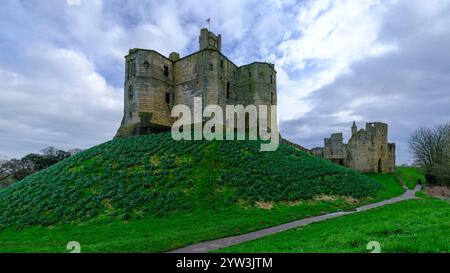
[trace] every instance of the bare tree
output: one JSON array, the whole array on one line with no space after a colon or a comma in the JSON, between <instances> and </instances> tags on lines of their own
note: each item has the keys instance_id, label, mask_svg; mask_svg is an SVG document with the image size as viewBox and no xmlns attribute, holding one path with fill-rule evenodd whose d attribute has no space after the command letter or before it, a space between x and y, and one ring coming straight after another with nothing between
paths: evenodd
<instances>
[{"instance_id":1,"label":"bare tree","mask_svg":"<svg viewBox=\"0 0 450 273\"><path fill-rule=\"evenodd\" d=\"M23 179L31 174L49 167L57 163L62 160L71 156L72 155L68 152L51 147L42 150L44 154L29 154L21 159L1 160L0 163L0 189L8 186L18 181ZM78 149L73 149L74 153L80 150Z\"/></svg>"},{"instance_id":2,"label":"bare tree","mask_svg":"<svg viewBox=\"0 0 450 273\"><path fill-rule=\"evenodd\" d=\"M450 123L444 125L440 125L433 128L423 128L419 129L410 137L409 144L410 151L414 156L417 164L423 167L427 175L431 178L436 180L436 183L441 183L450 184Z\"/></svg>"},{"instance_id":3,"label":"bare tree","mask_svg":"<svg viewBox=\"0 0 450 273\"><path fill-rule=\"evenodd\" d=\"M35 168L33 163L29 161L24 161L15 159L11 159L5 163L0 166L0 188L5 187L17 181L22 179L35 172Z\"/></svg>"}]
</instances>

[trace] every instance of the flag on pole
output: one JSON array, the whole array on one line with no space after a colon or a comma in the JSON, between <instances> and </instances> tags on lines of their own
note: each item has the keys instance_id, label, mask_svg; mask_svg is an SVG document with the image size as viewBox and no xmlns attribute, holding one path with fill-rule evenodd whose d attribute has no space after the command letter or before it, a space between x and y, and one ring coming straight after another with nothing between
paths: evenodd
<instances>
[{"instance_id":1,"label":"flag on pole","mask_svg":"<svg viewBox=\"0 0 450 273\"><path fill-rule=\"evenodd\" d=\"M210 29L210 26L211 18L209 18L206 20L208 23L209 28L207 29Z\"/></svg>"}]
</instances>

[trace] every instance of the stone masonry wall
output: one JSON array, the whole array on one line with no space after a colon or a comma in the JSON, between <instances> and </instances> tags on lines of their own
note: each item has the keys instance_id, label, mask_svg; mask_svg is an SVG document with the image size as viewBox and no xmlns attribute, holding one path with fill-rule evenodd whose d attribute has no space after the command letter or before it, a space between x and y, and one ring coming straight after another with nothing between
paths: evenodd
<instances>
[{"instance_id":1,"label":"stone masonry wall","mask_svg":"<svg viewBox=\"0 0 450 273\"><path fill-rule=\"evenodd\" d=\"M124 115L121 126L118 131L117 137L131 135L141 131L150 132L154 126L159 129L169 128L174 121L170 116L172 107L177 104L186 104L193 110L194 97L203 97L203 106L214 104L225 108L226 105L268 105L268 123L270 127L270 105L277 103L276 74L273 64L257 62L244 66L238 67L221 53L221 36L216 36L203 28L199 39L200 51L182 58L176 53L171 53L170 59L153 50L139 49L132 49L126 57L126 71L124 89ZM144 130L136 130L136 127L149 127Z\"/></svg>"},{"instance_id":2,"label":"stone masonry wall","mask_svg":"<svg viewBox=\"0 0 450 273\"><path fill-rule=\"evenodd\" d=\"M388 125L380 122L374 122L372 123L366 123L365 129L357 130L355 125L351 127L353 133L347 144L343 144L342 137L342 133L334 134L331 137L324 140L323 156L324 158L362 172L391 172L395 171L395 143L388 143ZM320 154L320 148L316 148L318 156Z\"/></svg>"}]
</instances>

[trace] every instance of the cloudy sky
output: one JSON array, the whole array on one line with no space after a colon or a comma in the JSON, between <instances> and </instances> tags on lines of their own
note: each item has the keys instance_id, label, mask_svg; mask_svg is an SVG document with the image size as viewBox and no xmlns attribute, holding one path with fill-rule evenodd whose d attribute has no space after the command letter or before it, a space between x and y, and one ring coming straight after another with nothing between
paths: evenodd
<instances>
[{"instance_id":1,"label":"cloudy sky","mask_svg":"<svg viewBox=\"0 0 450 273\"><path fill-rule=\"evenodd\" d=\"M50 0L44 1L22 0L1 0L0 6L0 155L19 157L50 145L64 149L77 147L87 148L112 138L120 124L123 108L124 57L130 48L145 48L154 49L167 56L173 50L185 55L198 50L198 36L200 28L207 26L206 19L211 16L212 31L222 34L222 51L239 66L256 60L275 63L278 74L279 119L282 134L287 138L308 148L323 145L323 138L334 132L343 132L347 141L353 119L362 127L366 121L382 121L390 124L389 141L397 143L398 164L410 161L406 140L414 129L450 121L450 0L399 0L279 1L242 0L202 1L198 0L162 1L127 0Z\"/></svg>"}]
</instances>

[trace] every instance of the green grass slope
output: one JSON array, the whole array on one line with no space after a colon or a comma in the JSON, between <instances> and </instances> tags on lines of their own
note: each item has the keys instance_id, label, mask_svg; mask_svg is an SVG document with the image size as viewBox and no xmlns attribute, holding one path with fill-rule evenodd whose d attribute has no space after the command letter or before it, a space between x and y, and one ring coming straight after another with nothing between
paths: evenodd
<instances>
[{"instance_id":1,"label":"green grass slope","mask_svg":"<svg viewBox=\"0 0 450 273\"><path fill-rule=\"evenodd\" d=\"M398 176L405 184L409 189L414 189L418 181L418 179L421 179L422 183L425 183L425 176L420 168L414 167L397 167L396 169L396 173Z\"/></svg>"},{"instance_id":2,"label":"green grass slope","mask_svg":"<svg viewBox=\"0 0 450 273\"><path fill-rule=\"evenodd\" d=\"M300 228L284 232L220 250L216 252L247 253L273 252L278 253L310 253L351 252L368 253L367 244L371 241L376 241L380 243L382 252L450 252L450 242L449 238L450 224L450 202L434 199L423 199L421 200L409 200L364 212L316 223Z\"/></svg>"},{"instance_id":3,"label":"green grass slope","mask_svg":"<svg viewBox=\"0 0 450 273\"><path fill-rule=\"evenodd\" d=\"M256 141L188 141L174 142L169 133L163 133L115 140L99 145L33 175L0 192L0 229L12 226L19 228L37 225L47 226L64 223L82 223L91 219L101 217L122 219L141 218L147 216L161 216L180 211L190 211L200 208L211 210L218 209L227 205L239 203L251 206L257 201L293 201L301 199L310 199L319 195L351 196L355 198L361 198L374 194L381 186L373 180L353 171L306 154L282 144L276 152L259 152L260 143Z\"/></svg>"},{"instance_id":4,"label":"green grass slope","mask_svg":"<svg viewBox=\"0 0 450 273\"><path fill-rule=\"evenodd\" d=\"M396 176L392 173L366 173L365 175L375 180L382 185L383 190L377 191L374 197L379 201L379 200L383 200L388 199L394 196L399 196L405 192L405 191L398 180Z\"/></svg>"}]
</instances>

